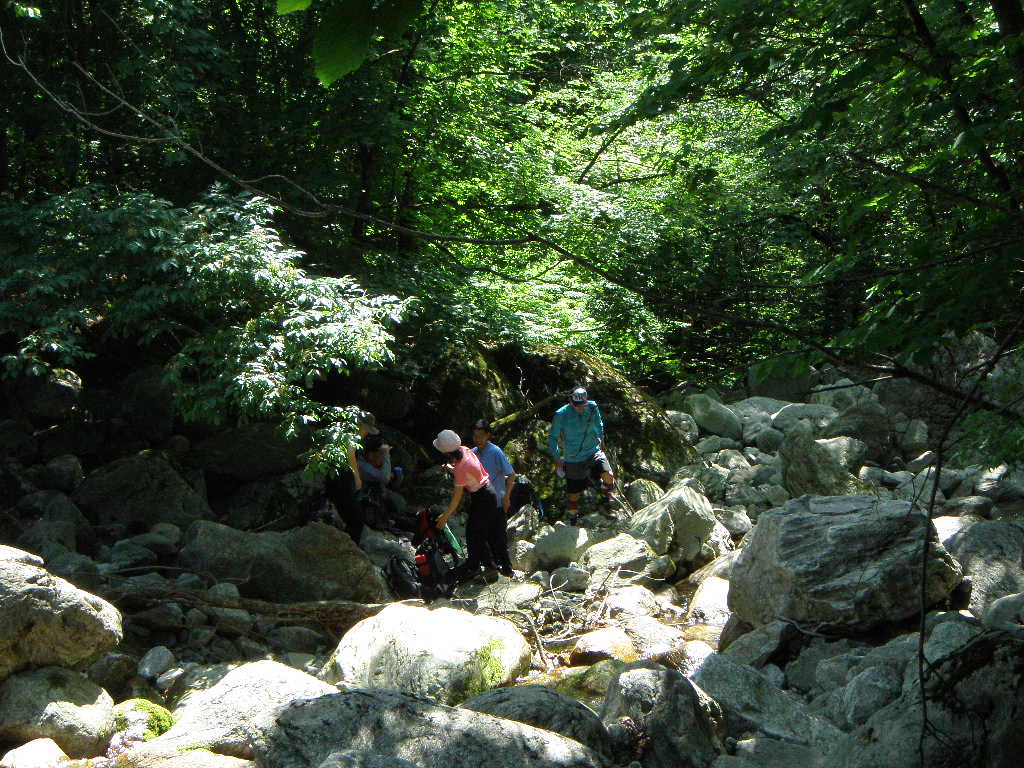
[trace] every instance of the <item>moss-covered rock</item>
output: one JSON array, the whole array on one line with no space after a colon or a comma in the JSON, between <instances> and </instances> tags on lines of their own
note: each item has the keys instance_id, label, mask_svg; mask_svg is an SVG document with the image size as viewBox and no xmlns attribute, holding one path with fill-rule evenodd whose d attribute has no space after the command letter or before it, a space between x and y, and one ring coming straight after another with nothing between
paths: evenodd
<instances>
[{"instance_id":1,"label":"moss-covered rock","mask_svg":"<svg viewBox=\"0 0 1024 768\"><path fill-rule=\"evenodd\" d=\"M142 740L147 741L160 735L170 729L174 722L172 714L165 708L151 701L139 698L127 700L118 704L114 708L114 715L115 731L125 731L140 719L145 718L145 725Z\"/></svg>"}]
</instances>

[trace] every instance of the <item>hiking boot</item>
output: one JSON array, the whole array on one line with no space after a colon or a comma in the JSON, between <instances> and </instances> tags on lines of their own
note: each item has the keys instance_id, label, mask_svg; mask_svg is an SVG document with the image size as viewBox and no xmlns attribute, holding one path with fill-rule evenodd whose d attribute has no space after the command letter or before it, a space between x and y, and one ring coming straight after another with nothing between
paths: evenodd
<instances>
[{"instance_id":1,"label":"hiking boot","mask_svg":"<svg viewBox=\"0 0 1024 768\"><path fill-rule=\"evenodd\" d=\"M492 584L498 581L499 577L499 571L492 567L486 567L483 573L483 579L485 583Z\"/></svg>"}]
</instances>

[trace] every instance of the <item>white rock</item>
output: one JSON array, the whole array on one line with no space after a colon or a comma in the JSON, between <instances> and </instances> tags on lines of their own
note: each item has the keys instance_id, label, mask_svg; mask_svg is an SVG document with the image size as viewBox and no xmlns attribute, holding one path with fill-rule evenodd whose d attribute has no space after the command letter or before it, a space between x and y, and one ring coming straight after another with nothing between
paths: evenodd
<instances>
[{"instance_id":1,"label":"white rock","mask_svg":"<svg viewBox=\"0 0 1024 768\"><path fill-rule=\"evenodd\" d=\"M532 655L531 649L515 626L504 618L474 615L448 608L429 609L395 602L375 616L361 621L346 633L319 675L330 683L342 681L362 687L394 689L432 698L444 703L458 703L483 691L511 681L529 667Z\"/></svg>"}]
</instances>

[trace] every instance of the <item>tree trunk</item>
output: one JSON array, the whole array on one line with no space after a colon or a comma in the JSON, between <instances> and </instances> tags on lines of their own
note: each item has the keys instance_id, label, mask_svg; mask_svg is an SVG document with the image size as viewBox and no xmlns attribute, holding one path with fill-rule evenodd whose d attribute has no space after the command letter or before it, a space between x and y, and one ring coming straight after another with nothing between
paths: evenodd
<instances>
[{"instance_id":1,"label":"tree trunk","mask_svg":"<svg viewBox=\"0 0 1024 768\"><path fill-rule=\"evenodd\" d=\"M1014 70L1014 81L1018 90L1024 91L1024 13L1020 0L991 0L991 6L995 15L1004 44L1007 56Z\"/></svg>"}]
</instances>

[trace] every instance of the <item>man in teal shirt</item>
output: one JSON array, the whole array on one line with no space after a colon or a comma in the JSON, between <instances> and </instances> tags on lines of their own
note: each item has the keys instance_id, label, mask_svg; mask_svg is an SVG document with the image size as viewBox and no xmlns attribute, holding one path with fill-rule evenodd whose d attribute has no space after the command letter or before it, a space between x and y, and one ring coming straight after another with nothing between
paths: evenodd
<instances>
[{"instance_id":1,"label":"man in teal shirt","mask_svg":"<svg viewBox=\"0 0 1024 768\"><path fill-rule=\"evenodd\" d=\"M568 502L566 509L571 522L576 522L580 494L593 480L601 479L602 500L607 506L614 486L614 478L610 464L604 452L604 427L599 408L595 401L588 400L588 392L582 387L576 387L569 396L569 403L555 412L549 433L549 449L558 468L559 474L565 477Z\"/></svg>"}]
</instances>

